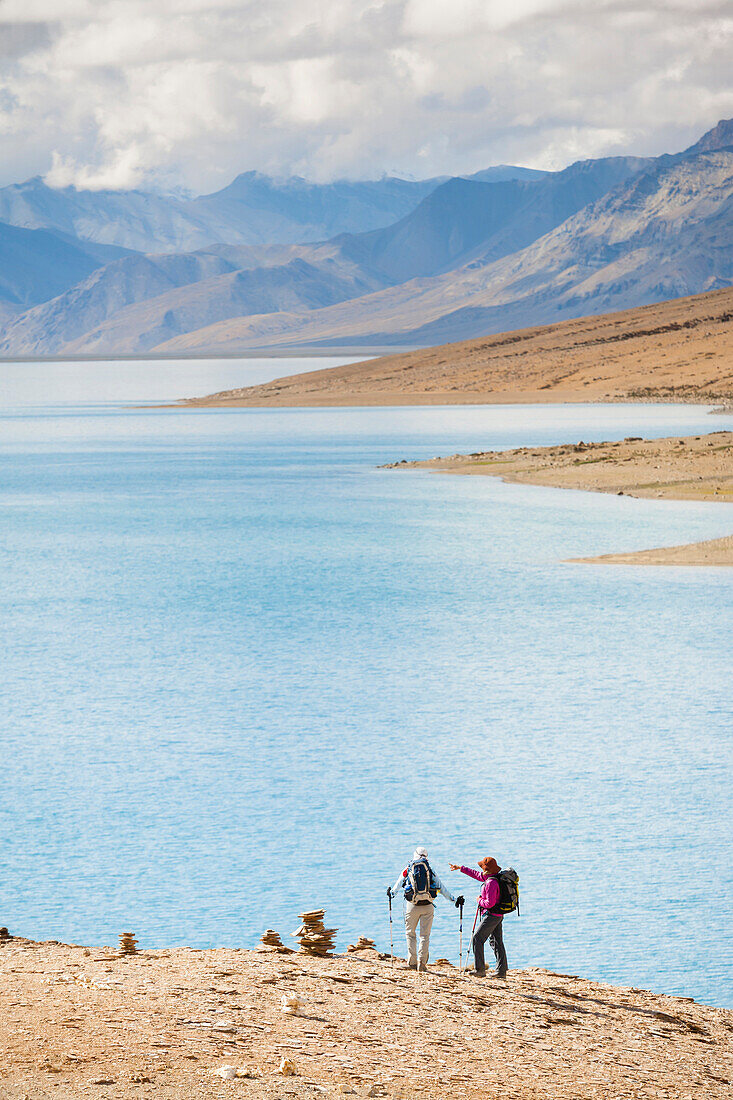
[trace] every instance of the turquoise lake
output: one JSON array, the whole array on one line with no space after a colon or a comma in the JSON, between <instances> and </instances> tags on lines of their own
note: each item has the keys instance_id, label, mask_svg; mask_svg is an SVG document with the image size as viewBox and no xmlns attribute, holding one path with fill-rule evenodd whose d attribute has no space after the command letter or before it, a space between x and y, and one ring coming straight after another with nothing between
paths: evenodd
<instances>
[{"instance_id":1,"label":"turquoise lake","mask_svg":"<svg viewBox=\"0 0 733 1100\"><path fill-rule=\"evenodd\" d=\"M287 937L303 908L324 907L342 950L361 933L390 948L386 889L420 843L451 890L466 893L469 930L476 890L446 865L492 855L521 874L522 915L504 921L510 966L533 965L733 1006L730 909L733 898L731 773L733 570L567 565L568 558L718 537L733 531L733 505L652 501L505 484L498 480L377 469L388 461L529 444L701 433L733 427L733 417L672 405L266 410L178 410L150 404L320 366L328 361L175 362L0 365L0 526L3 764L0 774L0 922L21 936L110 945L121 931L134 928L142 945L253 946L267 926ZM430 954L458 960L458 913L439 899ZM400 906L396 907L395 946L403 953Z\"/></svg>"}]
</instances>

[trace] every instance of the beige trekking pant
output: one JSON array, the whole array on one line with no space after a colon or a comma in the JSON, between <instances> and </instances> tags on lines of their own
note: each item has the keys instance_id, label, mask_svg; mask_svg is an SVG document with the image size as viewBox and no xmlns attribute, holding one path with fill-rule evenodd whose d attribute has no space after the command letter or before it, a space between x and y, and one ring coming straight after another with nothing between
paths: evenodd
<instances>
[{"instance_id":1,"label":"beige trekking pant","mask_svg":"<svg viewBox=\"0 0 733 1100\"><path fill-rule=\"evenodd\" d=\"M427 966L429 955L429 938L434 916L434 904L418 905L405 901L405 917L406 939L408 955L408 965L422 968ZM419 944L416 943L418 927L419 929Z\"/></svg>"}]
</instances>

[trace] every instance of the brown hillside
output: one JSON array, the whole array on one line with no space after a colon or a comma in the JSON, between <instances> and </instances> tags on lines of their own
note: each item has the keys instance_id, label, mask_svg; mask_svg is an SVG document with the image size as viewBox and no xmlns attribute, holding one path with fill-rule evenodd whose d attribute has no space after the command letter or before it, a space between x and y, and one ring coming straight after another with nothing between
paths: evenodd
<instances>
[{"instance_id":1,"label":"brown hillside","mask_svg":"<svg viewBox=\"0 0 733 1100\"><path fill-rule=\"evenodd\" d=\"M588 317L375 359L365 362L281 378L267 384L226 391L185 402L194 405L258 406L326 406L415 404L461 404L641 400L710 403L733 403L733 287L616 313Z\"/></svg>"}]
</instances>

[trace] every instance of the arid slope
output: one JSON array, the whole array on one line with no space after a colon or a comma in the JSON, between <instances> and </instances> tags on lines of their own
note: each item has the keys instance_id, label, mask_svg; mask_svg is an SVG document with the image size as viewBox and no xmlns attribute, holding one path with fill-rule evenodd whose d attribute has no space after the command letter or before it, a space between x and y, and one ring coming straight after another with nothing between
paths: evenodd
<instances>
[{"instance_id":1,"label":"arid slope","mask_svg":"<svg viewBox=\"0 0 733 1100\"><path fill-rule=\"evenodd\" d=\"M622 312L595 316L463 342L282 378L263 385L231 390L190 400L186 404L213 406L317 406L571 402L638 400L733 403L733 287Z\"/></svg>"},{"instance_id":2,"label":"arid slope","mask_svg":"<svg viewBox=\"0 0 733 1100\"><path fill-rule=\"evenodd\" d=\"M657 995L533 969L511 973L505 983L460 976L450 964L435 965L420 976L370 949L331 959L231 950L152 950L121 959L105 948L85 948L13 939L0 946L0 1050L3 1100L100 1098L178 1100L242 1097L304 1097L344 1095L439 1098L512 1096L520 1100L583 1100L587 1098L728 1097L733 1079L733 1012L699 1005L688 999ZM301 1002L298 1016L284 1015L280 998L293 991ZM227 1065L237 1076L225 1081L216 1073ZM284 1058L291 1075L279 1073Z\"/></svg>"}]
</instances>

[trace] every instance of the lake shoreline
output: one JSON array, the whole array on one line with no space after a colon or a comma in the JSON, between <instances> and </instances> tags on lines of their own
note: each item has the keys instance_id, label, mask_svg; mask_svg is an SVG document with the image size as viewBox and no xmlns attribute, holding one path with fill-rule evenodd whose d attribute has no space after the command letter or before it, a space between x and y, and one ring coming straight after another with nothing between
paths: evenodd
<instances>
[{"instance_id":1,"label":"lake shoreline","mask_svg":"<svg viewBox=\"0 0 733 1100\"><path fill-rule=\"evenodd\" d=\"M638 565L717 567L730 567L733 563L733 534L719 539L708 540L671 547L665 547L626 553L612 553L586 558L568 559L568 563L582 564Z\"/></svg>"},{"instance_id":2,"label":"lake shoreline","mask_svg":"<svg viewBox=\"0 0 733 1100\"><path fill-rule=\"evenodd\" d=\"M670 437L649 440L631 436L622 441L566 444L547 447L523 447L504 451L484 452L413 462L402 461L386 464L385 469L420 469L449 474L498 477L507 482L608 493L639 498L733 503L733 431L716 431L703 436ZM603 555L591 558L569 559L576 563L651 565L733 566L733 540L732 536L673 547Z\"/></svg>"},{"instance_id":3,"label":"lake shoreline","mask_svg":"<svg viewBox=\"0 0 733 1100\"><path fill-rule=\"evenodd\" d=\"M159 404L160 408L251 409L277 408L282 409L432 407L440 407L564 405L671 404L695 406L711 406L710 415L733 413L733 405L713 399L705 395L698 396L687 394L680 396L675 393L655 394L645 396L621 394L590 399L587 394L565 391L561 394L548 394L541 391L516 391L498 394L493 392L469 394L453 394L446 392L405 394L385 392L370 394L355 393L340 397L324 394L316 394L299 398L285 396L281 399L262 398L243 399L228 396L229 391L200 398L185 398L172 403Z\"/></svg>"},{"instance_id":4,"label":"lake shoreline","mask_svg":"<svg viewBox=\"0 0 733 1100\"><path fill-rule=\"evenodd\" d=\"M389 345L379 346L372 349L359 346L344 346L333 347L310 347L266 348L245 349L235 352L212 349L206 352L169 352L109 353L61 355L20 355L0 357L0 365L29 364L116 362L145 362L150 361L173 362L179 361L190 362L217 360L288 359L354 358L358 357L360 362L371 356L391 355L406 350Z\"/></svg>"},{"instance_id":5,"label":"lake shoreline","mask_svg":"<svg viewBox=\"0 0 733 1100\"><path fill-rule=\"evenodd\" d=\"M48 1088L63 1100L85 1095L186 1100L229 1095L311 1097L315 1094L405 1097L406 1059L429 1100L459 1095L474 1100L502 1092L522 1100L574 1100L580 1095L653 1097L703 1088L710 1100L726 1097L733 1068L728 1063L733 1011L699 1004L691 998L630 989L537 968L510 971L505 982L481 980L447 960L434 960L424 976L408 971L403 961L367 947L325 958L263 949L144 949L125 957L108 947L87 947L13 937L0 942L0 1042L8 1100L45 1095ZM283 1012L283 996L294 994L299 1003L294 1015Z\"/></svg>"}]
</instances>

